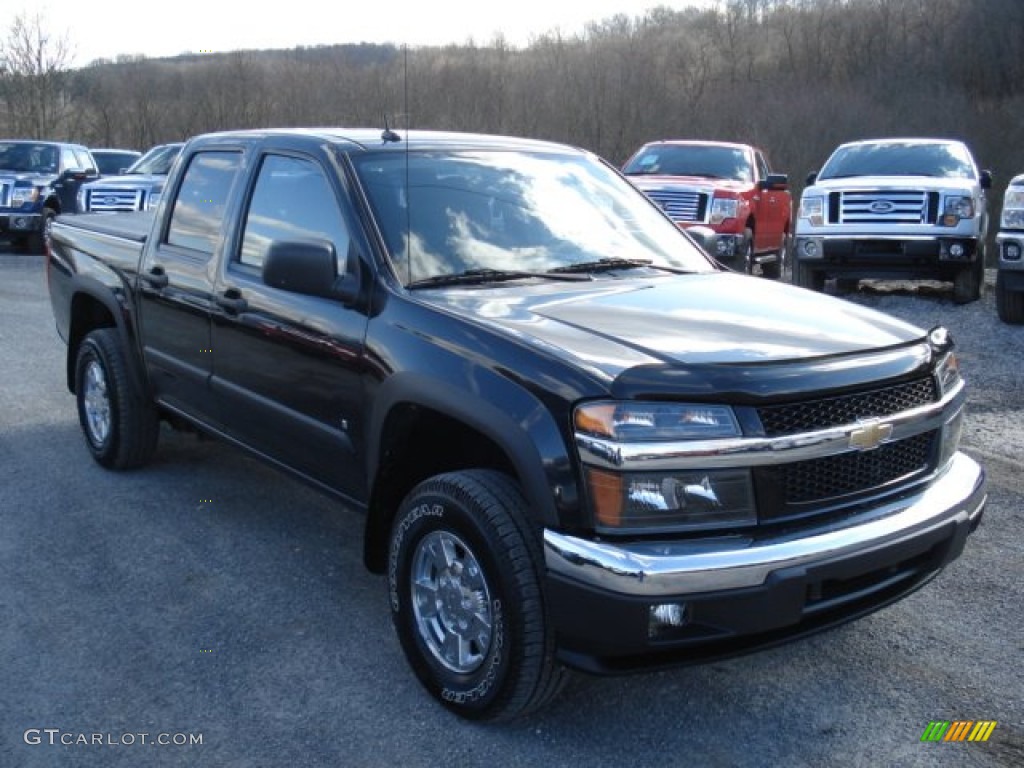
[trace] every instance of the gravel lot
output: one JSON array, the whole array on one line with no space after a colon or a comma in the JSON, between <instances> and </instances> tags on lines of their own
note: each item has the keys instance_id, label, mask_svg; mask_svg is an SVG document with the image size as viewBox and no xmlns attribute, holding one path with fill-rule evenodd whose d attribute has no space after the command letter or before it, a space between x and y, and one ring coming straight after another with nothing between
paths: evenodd
<instances>
[{"instance_id":1,"label":"gravel lot","mask_svg":"<svg viewBox=\"0 0 1024 768\"><path fill-rule=\"evenodd\" d=\"M981 302L957 307L943 285L870 284L845 297L928 327L942 323L953 331L970 388L970 413L963 446L989 469L991 497L985 520L962 557L930 585L898 604L850 625L789 646L703 667L618 679L573 678L565 694L543 713L505 726L470 725L449 716L422 692L408 671L390 627L384 582L361 569L361 517L223 445L165 431L156 462L143 471L114 475L93 465L81 442L72 398L63 386L64 348L54 331L39 258L0 254L0 689L0 766L425 766L822 766L1024 766L1024 675L1021 670L1024 494L1024 328L999 323L990 286ZM982 744L920 743L929 720L998 720L990 741ZM105 743L50 745L44 729ZM203 738L201 744L153 746L158 734Z\"/></svg>"}]
</instances>

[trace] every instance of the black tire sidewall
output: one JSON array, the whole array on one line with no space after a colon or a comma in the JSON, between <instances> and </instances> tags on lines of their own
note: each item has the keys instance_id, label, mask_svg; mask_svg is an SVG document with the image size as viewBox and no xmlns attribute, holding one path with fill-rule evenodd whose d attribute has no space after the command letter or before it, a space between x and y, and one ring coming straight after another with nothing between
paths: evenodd
<instances>
[{"instance_id":1,"label":"black tire sidewall","mask_svg":"<svg viewBox=\"0 0 1024 768\"><path fill-rule=\"evenodd\" d=\"M796 261L793 266L793 282L798 286L810 290L821 292L824 286L824 277L816 270L801 261Z\"/></svg>"},{"instance_id":2,"label":"black tire sidewall","mask_svg":"<svg viewBox=\"0 0 1024 768\"><path fill-rule=\"evenodd\" d=\"M1006 283L1005 273L1001 270L997 272L995 288L997 313L1001 320L1009 324L1024 324L1024 292L1010 290Z\"/></svg>"},{"instance_id":3,"label":"black tire sidewall","mask_svg":"<svg viewBox=\"0 0 1024 768\"><path fill-rule=\"evenodd\" d=\"M976 301L981 297L984 275L984 266L979 260L969 266L962 268L954 277L953 301L957 304L964 304Z\"/></svg>"},{"instance_id":4,"label":"black tire sidewall","mask_svg":"<svg viewBox=\"0 0 1024 768\"><path fill-rule=\"evenodd\" d=\"M754 231L748 227L744 232L743 251L741 255L743 272L749 275L753 275L756 255L754 239Z\"/></svg>"},{"instance_id":5,"label":"black tire sidewall","mask_svg":"<svg viewBox=\"0 0 1024 768\"><path fill-rule=\"evenodd\" d=\"M33 233L28 237L27 244L28 248L32 253L39 254L44 254L48 245L48 240L47 233L48 227L56 217L55 212L50 208L44 207L41 214L42 218L39 231Z\"/></svg>"},{"instance_id":6,"label":"black tire sidewall","mask_svg":"<svg viewBox=\"0 0 1024 768\"><path fill-rule=\"evenodd\" d=\"M517 661L515 657L520 645L519 632L523 618L518 610L512 565L501 561L502 551L500 541L491 541L494 537L451 491L432 483L426 490L412 493L398 512L393 530L388 563L389 597L395 628L407 657L421 683L447 707L468 718L487 717L498 699L508 694L507 684ZM424 537L434 531L447 531L459 537L472 551L483 571L488 586L492 616L492 642L486 658L478 670L468 674L458 674L440 664L420 637L412 604L410 575L415 548Z\"/></svg>"},{"instance_id":7,"label":"black tire sidewall","mask_svg":"<svg viewBox=\"0 0 1024 768\"><path fill-rule=\"evenodd\" d=\"M101 344L90 335L83 340L76 359L75 378L77 407L81 427L87 445L95 460L106 467L114 462L120 430L119 415L119 397L112 374L111 362ZM98 444L94 439L89 427L84 405L85 371L91 361L96 361L102 369L104 374L111 418L111 428L106 440Z\"/></svg>"}]
</instances>

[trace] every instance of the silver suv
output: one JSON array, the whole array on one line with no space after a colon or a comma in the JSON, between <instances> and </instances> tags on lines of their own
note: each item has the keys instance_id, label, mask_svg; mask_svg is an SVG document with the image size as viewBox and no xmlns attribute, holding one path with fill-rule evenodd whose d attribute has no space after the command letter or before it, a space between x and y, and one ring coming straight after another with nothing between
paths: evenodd
<instances>
[{"instance_id":1,"label":"silver suv","mask_svg":"<svg viewBox=\"0 0 1024 768\"><path fill-rule=\"evenodd\" d=\"M158 203L170 168L180 153L183 143L173 143L154 146L141 157L122 174L103 178L99 180L82 186L78 193L78 211L82 213L99 212L124 212L150 210Z\"/></svg>"},{"instance_id":2,"label":"silver suv","mask_svg":"<svg viewBox=\"0 0 1024 768\"><path fill-rule=\"evenodd\" d=\"M979 170L966 144L956 140L902 138L853 142L837 147L819 173L809 175L799 208L793 250L793 282L820 292L827 276L836 278L840 288L852 288L860 278L936 279L953 282L953 299L960 304L980 298L984 274L985 240L988 224L986 192L991 186L991 173Z\"/></svg>"}]
</instances>

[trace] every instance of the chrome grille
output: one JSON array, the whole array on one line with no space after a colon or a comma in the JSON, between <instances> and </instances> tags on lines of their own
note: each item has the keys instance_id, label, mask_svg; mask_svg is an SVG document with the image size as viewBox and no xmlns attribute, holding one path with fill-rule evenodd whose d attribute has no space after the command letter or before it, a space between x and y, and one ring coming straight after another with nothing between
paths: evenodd
<instances>
[{"instance_id":1,"label":"chrome grille","mask_svg":"<svg viewBox=\"0 0 1024 768\"><path fill-rule=\"evenodd\" d=\"M847 224L928 224L930 211L929 194L920 190L851 190L833 194L839 194L838 214L840 218L832 223Z\"/></svg>"},{"instance_id":2,"label":"chrome grille","mask_svg":"<svg viewBox=\"0 0 1024 768\"><path fill-rule=\"evenodd\" d=\"M668 214L671 219L678 222L705 222L707 209L707 194L689 190L658 189L645 191L647 195Z\"/></svg>"},{"instance_id":3,"label":"chrome grille","mask_svg":"<svg viewBox=\"0 0 1024 768\"><path fill-rule=\"evenodd\" d=\"M757 408L766 436L771 437L819 430L854 423L861 419L878 418L894 414L936 401L937 395L934 382L930 376L913 381L868 391L803 402Z\"/></svg>"},{"instance_id":4,"label":"chrome grille","mask_svg":"<svg viewBox=\"0 0 1024 768\"><path fill-rule=\"evenodd\" d=\"M87 212L125 212L142 210L142 203L143 191L139 189L109 189L98 188L87 191L85 208Z\"/></svg>"}]
</instances>

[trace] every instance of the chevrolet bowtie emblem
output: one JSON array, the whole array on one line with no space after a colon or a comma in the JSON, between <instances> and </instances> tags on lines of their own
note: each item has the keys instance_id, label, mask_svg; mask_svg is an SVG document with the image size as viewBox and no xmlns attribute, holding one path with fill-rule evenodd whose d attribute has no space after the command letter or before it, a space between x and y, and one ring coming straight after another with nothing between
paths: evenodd
<instances>
[{"instance_id":1,"label":"chevrolet bowtie emblem","mask_svg":"<svg viewBox=\"0 0 1024 768\"><path fill-rule=\"evenodd\" d=\"M875 449L883 442L891 437L893 430L893 425L875 420L861 423L859 427L851 431L849 437L849 447L861 451L866 451Z\"/></svg>"}]
</instances>

